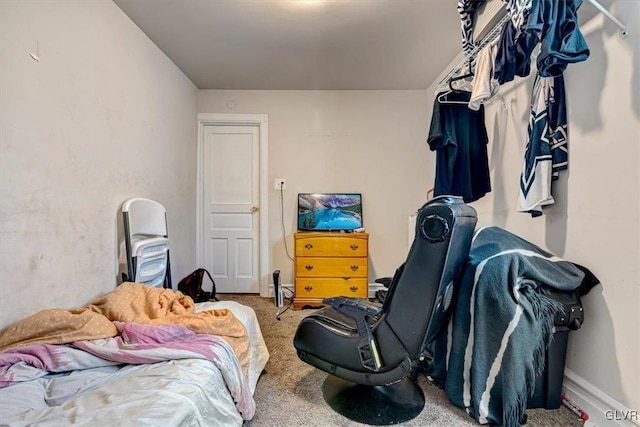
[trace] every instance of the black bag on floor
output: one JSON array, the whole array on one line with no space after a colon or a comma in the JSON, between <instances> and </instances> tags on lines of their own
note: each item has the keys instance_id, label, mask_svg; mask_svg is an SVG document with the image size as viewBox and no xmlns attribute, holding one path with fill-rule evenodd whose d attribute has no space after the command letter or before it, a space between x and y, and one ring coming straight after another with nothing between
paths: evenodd
<instances>
[{"instance_id":1,"label":"black bag on floor","mask_svg":"<svg viewBox=\"0 0 640 427\"><path fill-rule=\"evenodd\" d=\"M181 280L178 285L178 290L184 294L192 298L196 302L203 302L212 300L219 301L216 295L216 285L210 273L205 269L199 268ZM202 289L203 279L205 272L213 284L211 292L205 291Z\"/></svg>"}]
</instances>

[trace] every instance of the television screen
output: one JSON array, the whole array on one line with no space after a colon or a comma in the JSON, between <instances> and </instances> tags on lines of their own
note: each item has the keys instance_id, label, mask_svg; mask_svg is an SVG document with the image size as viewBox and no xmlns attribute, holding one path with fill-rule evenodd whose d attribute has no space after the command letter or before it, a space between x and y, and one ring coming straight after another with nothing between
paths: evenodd
<instances>
[{"instance_id":1,"label":"television screen","mask_svg":"<svg viewBox=\"0 0 640 427\"><path fill-rule=\"evenodd\" d=\"M361 194L353 193L302 193L298 195L298 230L305 231L332 231L353 230L363 227L362 214L362 198Z\"/></svg>"}]
</instances>

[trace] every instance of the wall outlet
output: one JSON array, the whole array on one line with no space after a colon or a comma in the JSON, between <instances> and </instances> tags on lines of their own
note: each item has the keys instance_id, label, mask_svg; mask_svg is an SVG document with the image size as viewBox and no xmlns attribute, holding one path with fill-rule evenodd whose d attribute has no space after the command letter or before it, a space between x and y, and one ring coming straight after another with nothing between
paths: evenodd
<instances>
[{"instance_id":1,"label":"wall outlet","mask_svg":"<svg viewBox=\"0 0 640 427\"><path fill-rule=\"evenodd\" d=\"M275 178L274 189L279 190L285 190L286 188L286 180L284 179L277 178L276 180Z\"/></svg>"}]
</instances>

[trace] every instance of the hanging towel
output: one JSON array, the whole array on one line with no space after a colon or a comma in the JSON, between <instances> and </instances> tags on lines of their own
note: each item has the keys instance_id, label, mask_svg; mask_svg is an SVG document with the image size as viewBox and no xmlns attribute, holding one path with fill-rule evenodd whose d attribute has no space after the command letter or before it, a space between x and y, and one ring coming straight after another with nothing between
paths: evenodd
<instances>
[{"instance_id":1,"label":"hanging towel","mask_svg":"<svg viewBox=\"0 0 640 427\"><path fill-rule=\"evenodd\" d=\"M529 15L531 11L533 3L533 0L502 0L507 3L506 8L507 12L511 19L511 21L515 30L515 34L516 38L520 36L521 32L525 29L528 22Z\"/></svg>"},{"instance_id":2,"label":"hanging towel","mask_svg":"<svg viewBox=\"0 0 640 427\"><path fill-rule=\"evenodd\" d=\"M474 11L487 0L458 0L457 9L461 19L462 46L464 54L467 55L476 47L476 45L473 39L474 21Z\"/></svg>"},{"instance_id":3,"label":"hanging towel","mask_svg":"<svg viewBox=\"0 0 640 427\"><path fill-rule=\"evenodd\" d=\"M520 191L517 210L531 213L534 217L542 214L542 207L555 203L551 189L552 180L558 179L559 172L568 168L568 130L564 84L563 76L553 77L542 77L538 74L534 82L528 132L528 141L526 147L523 169L520 181Z\"/></svg>"}]
</instances>

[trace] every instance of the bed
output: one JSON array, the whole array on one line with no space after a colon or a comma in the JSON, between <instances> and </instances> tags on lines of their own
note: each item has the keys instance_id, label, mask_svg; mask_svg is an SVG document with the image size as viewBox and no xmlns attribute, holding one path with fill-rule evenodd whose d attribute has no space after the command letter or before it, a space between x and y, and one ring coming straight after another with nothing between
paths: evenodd
<instances>
[{"instance_id":1,"label":"bed","mask_svg":"<svg viewBox=\"0 0 640 427\"><path fill-rule=\"evenodd\" d=\"M253 417L255 409L253 395L259 377L269 357L255 313L251 308L232 301L195 303L179 292L131 283L124 284L85 307L70 310L56 309L44 310L18 322L6 329L0 337L0 424L14 426L43 425L193 426L238 426Z\"/></svg>"}]
</instances>

